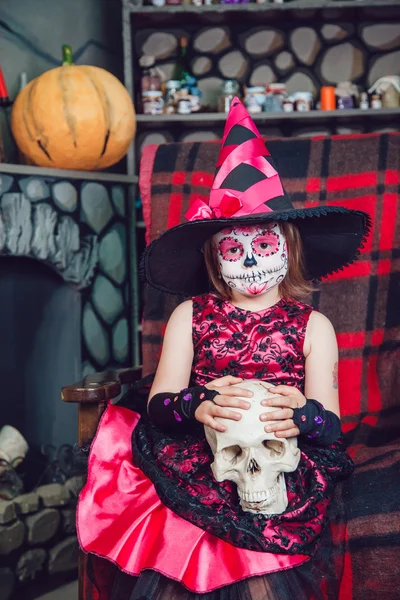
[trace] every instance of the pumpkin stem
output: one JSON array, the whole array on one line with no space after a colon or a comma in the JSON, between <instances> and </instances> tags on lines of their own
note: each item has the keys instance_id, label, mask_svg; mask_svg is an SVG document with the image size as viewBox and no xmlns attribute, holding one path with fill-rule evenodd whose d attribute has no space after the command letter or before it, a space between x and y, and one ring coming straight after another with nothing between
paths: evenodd
<instances>
[{"instance_id":1,"label":"pumpkin stem","mask_svg":"<svg viewBox=\"0 0 400 600\"><path fill-rule=\"evenodd\" d=\"M68 65L73 65L72 52L71 46L65 44L63 45L62 46L63 66Z\"/></svg>"}]
</instances>

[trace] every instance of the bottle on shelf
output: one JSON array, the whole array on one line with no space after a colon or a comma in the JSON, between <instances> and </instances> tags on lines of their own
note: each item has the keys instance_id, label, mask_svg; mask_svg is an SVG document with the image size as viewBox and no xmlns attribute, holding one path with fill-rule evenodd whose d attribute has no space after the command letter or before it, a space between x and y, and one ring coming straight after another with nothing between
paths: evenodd
<instances>
[{"instance_id":1,"label":"bottle on shelf","mask_svg":"<svg viewBox=\"0 0 400 600\"><path fill-rule=\"evenodd\" d=\"M178 114L184 115L188 115L192 113L191 106L191 101L188 90L186 89L181 89L180 92L177 109Z\"/></svg>"},{"instance_id":2,"label":"bottle on shelf","mask_svg":"<svg viewBox=\"0 0 400 600\"><path fill-rule=\"evenodd\" d=\"M239 95L239 83L235 80L231 79L229 80L225 80L223 84L221 93L219 97L219 101L218 110L223 113L229 113L230 105L234 97Z\"/></svg>"},{"instance_id":3,"label":"bottle on shelf","mask_svg":"<svg viewBox=\"0 0 400 600\"><path fill-rule=\"evenodd\" d=\"M139 60L139 64L142 70L141 77L141 90L142 94L149 91L161 91L161 78L158 71L155 67L155 59L153 56L143 55Z\"/></svg>"},{"instance_id":4,"label":"bottle on shelf","mask_svg":"<svg viewBox=\"0 0 400 600\"><path fill-rule=\"evenodd\" d=\"M141 94L142 112L145 114L161 114L163 106L161 86L161 78L155 66L155 59L153 56L143 55L139 60L139 64L141 68Z\"/></svg>"},{"instance_id":5,"label":"bottle on shelf","mask_svg":"<svg viewBox=\"0 0 400 600\"><path fill-rule=\"evenodd\" d=\"M378 94L376 93L371 96L371 108L374 109L381 109L382 107L382 103L381 96Z\"/></svg>"},{"instance_id":6,"label":"bottle on shelf","mask_svg":"<svg viewBox=\"0 0 400 600\"><path fill-rule=\"evenodd\" d=\"M369 102L368 95L366 92L362 92L360 98L360 102L359 107L361 110L365 110L369 109Z\"/></svg>"},{"instance_id":7,"label":"bottle on shelf","mask_svg":"<svg viewBox=\"0 0 400 600\"><path fill-rule=\"evenodd\" d=\"M179 39L178 54L178 58L172 79L174 80L178 80L181 82L181 86L184 87L187 85L187 81L191 74L190 69L187 52L188 44L188 37L183 36Z\"/></svg>"}]
</instances>

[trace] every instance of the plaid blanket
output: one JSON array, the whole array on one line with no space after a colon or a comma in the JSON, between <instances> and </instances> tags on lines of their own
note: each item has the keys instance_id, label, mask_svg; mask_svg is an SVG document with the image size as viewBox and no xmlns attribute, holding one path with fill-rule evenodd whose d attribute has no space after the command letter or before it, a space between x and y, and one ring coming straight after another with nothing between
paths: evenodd
<instances>
[{"instance_id":1,"label":"plaid blanket","mask_svg":"<svg viewBox=\"0 0 400 600\"><path fill-rule=\"evenodd\" d=\"M397 600L400 596L400 400L398 392L400 381L400 255L399 244L400 222L397 208L399 187L400 133L344 136L325 138L272 140L268 145L286 189L296 207L329 204L364 210L371 215L373 222L372 232L356 263L322 283L309 302L331 320L336 330L340 350L339 379L343 426L356 467L355 474L338 488L337 492L344 504L348 515L347 523L335 524L338 548L344 539L346 548L340 600ZM148 146L142 156L140 182L148 243L166 229L180 223L193 195L207 198L219 150L219 142ZM182 299L147 288L143 324L143 375L155 371L165 324L172 310Z\"/></svg>"}]
</instances>

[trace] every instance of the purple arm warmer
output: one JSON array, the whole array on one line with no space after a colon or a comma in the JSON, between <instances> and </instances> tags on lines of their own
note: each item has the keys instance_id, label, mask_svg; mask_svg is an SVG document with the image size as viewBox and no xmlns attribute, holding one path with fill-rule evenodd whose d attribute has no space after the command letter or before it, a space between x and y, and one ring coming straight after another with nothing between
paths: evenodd
<instances>
[{"instance_id":1,"label":"purple arm warmer","mask_svg":"<svg viewBox=\"0 0 400 600\"><path fill-rule=\"evenodd\" d=\"M306 403L303 407L294 409L293 420L295 424L299 429L301 435L304 435L317 444L323 446L328 446L335 442L341 435L341 427L340 420L335 413L324 408L322 404L315 400L308 398Z\"/></svg>"},{"instance_id":2,"label":"purple arm warmer","mask_svg":"<svg viewBox=\"0 0 400 600\"><path fill-rule=\"evenodd\" d=\"M161 430L167 433L185 433L187 424L195 419L195 411L202 402L207 401L212 401L217 394L219 393L213 390L209 390L204 386L193 386L195 387L186 388L177 393L167 392L155 394L148 403L147 411L150 418L154 425Z\"/></svg>"}]
</instances>

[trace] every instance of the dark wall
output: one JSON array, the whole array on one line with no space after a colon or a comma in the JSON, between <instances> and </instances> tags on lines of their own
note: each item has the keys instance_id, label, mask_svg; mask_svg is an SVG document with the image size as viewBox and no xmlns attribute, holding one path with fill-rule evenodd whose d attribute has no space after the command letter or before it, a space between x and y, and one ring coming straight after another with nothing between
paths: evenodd
<instances>
[{"instance_id":1,"label":"dark wall","mask_svg":"<svg viewBox=\"0 0 400 600\"><path fill-rule=\"evenodd\" d=\"M0 427L6 424L14 425L24 436L30 445L52 444L58 446L64 443L74 444L77 439L77 411L75 406L64 404L60 398L60 390L62 386L81 379L81 300L80 293L64 281L49 267L31 259L1 257L0 262L0 376L1 385L0 406Z\"/></svg>"}]
</instances>

